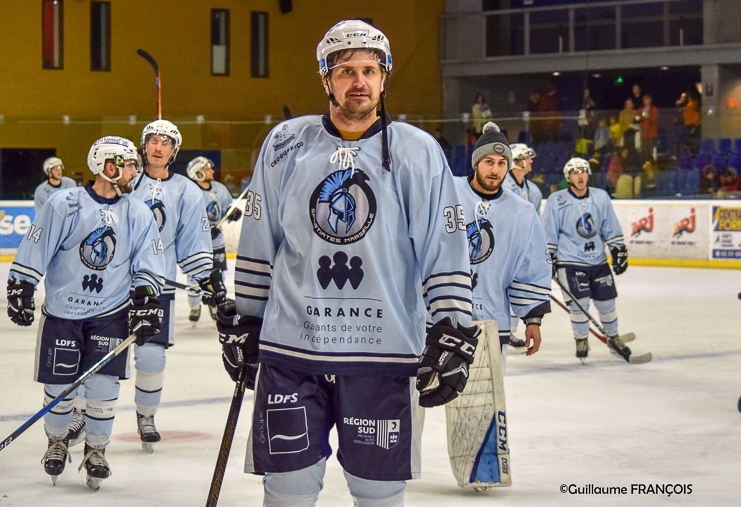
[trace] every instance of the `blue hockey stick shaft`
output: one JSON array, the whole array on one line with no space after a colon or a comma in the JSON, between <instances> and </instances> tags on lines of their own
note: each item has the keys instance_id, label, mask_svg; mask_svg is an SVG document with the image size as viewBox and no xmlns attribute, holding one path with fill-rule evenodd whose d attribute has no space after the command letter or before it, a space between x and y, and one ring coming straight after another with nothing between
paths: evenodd
<instances>
[{"instance_id":1,"label":"blue hockey stick shaft","mask_svg":"<svg viewBox=\"0 0 741 507\"><path fill-rule=\"evenodd\" d=\"M24 423L6 438L0 441L0 450L2 450L16 439L39 419L50 411L70 393L76 389L94 374L116 357L137 339L136 334L132 334L116 347L107 354L97 363L89 369L73 383L71 384L53 400Z\"/></svg>"}]
</instances>

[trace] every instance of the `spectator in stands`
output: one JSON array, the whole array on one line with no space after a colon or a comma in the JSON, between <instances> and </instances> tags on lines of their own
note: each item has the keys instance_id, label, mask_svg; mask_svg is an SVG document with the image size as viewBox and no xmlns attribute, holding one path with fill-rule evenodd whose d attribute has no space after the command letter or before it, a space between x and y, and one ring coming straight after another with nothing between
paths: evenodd
<instances>
[{"instance_id":1,"label":"spectator in stands","mask_svg":"<svg viewBox=\"0 0 741 507\"><path fill-rule=\"evenodd\" d=\"M614 154L610 161L606 175L606 190L612 195L617 185L617 182L620 176L626 172L626 167L629 150L628 148L623 147Z\"/></svg>"},{"instance_id":2,"label":"spectator in stands","mask_svg":"<svg viewBox=\"0 0 741 507\"><path fill-rule=\"evenodd\" d=\"M683 125L687 130L686 140L683 147L685 151L695 155L699 149L701 133L700 95L695 86L690 86L680 97L676 102L676 105L682 108Z\"/></svg>"},{"instance_id":3,"label":"spectator in stands","mask_svg":"<svg viewBox=\"0 0 741 507\"><path fill-rule=\"evenodd\" d=\"M625 100L624 107L621 111L619 117L620 128L623 133L621 146L634 150L640 149L640 127L638 121L640 117L633 105L633 100L629 98Z\"/></svg>"},{"instance_id":4,"label":"spectator in stands","mask_svg":"<svg viewBox=\"0 0 741 507\"><path fill-rule=\"evenodd\" d=\"M581 110L584 111L583 118L580 110L580 117L579 124L581 128L581 134L582 138L589 138L593 137L594 125L593 127L594 117L594 111L596 108L596 104L592 97L589 89L585 87L583 94L581 106Z\"/></svg>"},{"instance_id":5,"label":"spectator in stands","mask_svg":"<svg viewBox=\"0 0 741 507\"><path fill-rule=\"evenodd\" d=\"M542 126L539 119L540 104L540 100L542 96L542 92L538 89L534 89L531 93L528 99L526 109L530 114L529 130L531 135L532 140L534 143L538 143L542 142Z\"/></svg>"},{"instance_id":6,"label":"spectator in stands","mask_svg":"<svg viewBox=\"0 0 741 507\"><path fill-rule=\"evenodd\" d=\"M622 129L617 116L612 114L609 118L609 131L610 137L612 141L612 147L616 148L622 145L623 134Z\"/></svg>"},{"instance_id":7,"label":"spectator in stands","mask_svg":"<svg viewBox=\"0 0 741 507\"><path fill-rule=\"evenodd\" d=\"M720 179L720 183L721 189L725 192L738 192L739 188L740 181L738 173L736 169L732 167L729 167L721 173Z\"/></svg>"},{"instance_id":8,"label":"spectator in stands","mask_svg":"<svg viewBox=\"0 0 741 507\"><path fill-rule=\"evenodd\" d=\"M600 154L603 155L611 150L612 146L612 140L610 134L610 128L608 127L606 118L603 117L598 120L598 125L595 131L593 140L594 144L594 150Z\"/></svg>"},{"instance_id":9,"label":"spectator in stands","mask_svg":"<svg viewBox=\"0 0 741 507\"><path fill-rule=\"evenodd\" d=\"M446 157L446 158L450 158L451 152L451 146L449 142L443 135L442 129L439 127L434 130L434 136L437 141L441 147Z\"/></svg>"},{"instance_id":10,"label":"spectator in stands","mask_svg":"<svg viewBox=\"0 0 741 507\"><path fill-rule=\"evenodd\" d=\"M659 112L657 107L652 104L652 95L646 94L643 97L643 104L640 110L641 153L641 163L654 160L654 150L656 146L658 138L658 130Z\"/></svg>"},{"instance_id":11,"label":"spectator in stands","mask_svg":"<svg viewBox=\"0 0 741 507\"><path fill-rule=\"evenodd\" d=\"M552 83L548 83L544 93L539 102L539 111L542 117L542 127L544 140L549 141L553 141L557 140L560 126L559 112L560 108L556 88Z\"/></svg>"},{"instance_id":12,"label":"spectator in stands","mask_svg":"<svg viewBox=\"0 0 741 507\"><path fill-rule=\"evenodd\" d=\"M698 191L700 195L708 195L713 196L717 190L716 179L716 168L712 165L707 165L703 168L702 172Z\"/></svg>"},{"instance_id":13,"label":"spectator in stands","mask_svg":"<svg viewBox=\"0 0 741 507\"><path fill-rule=\"evenodd\" d=\"M472 107L472 113L474 133L477 140L481 135L484 124L492 118L492 113L483 93L478 93L475 98L475 102Z\"/></svg>"},{"instance_id":14,"label":"spectator in stands","mask_svg":"<svg viewBox=\"0 0 741 507\"><path fill-rule=\"evenodd\" d=\"M630 98L633 104L633 108L637 110L643 107L643 93L640 84L634 83L632 87Z\"/></svg>"}]
</instances>

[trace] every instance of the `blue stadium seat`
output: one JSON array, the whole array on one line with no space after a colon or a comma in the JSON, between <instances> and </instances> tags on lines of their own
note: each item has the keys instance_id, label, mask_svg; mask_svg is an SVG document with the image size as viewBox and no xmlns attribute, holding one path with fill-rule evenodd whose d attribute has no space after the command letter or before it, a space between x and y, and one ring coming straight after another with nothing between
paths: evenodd
<instances>
[{"instance_id":1,"label":"blue stadium seat","mask_svg":"<svg viewBox=\"0 0 741 507\"><path fill-rule=\"evenodd\" d=\"M737 154L741 154L741 138L738 138L734 139L733 144L732 153Z\"/></svg>"},{"instance_id":2,"label":"blue stadium seat","mask_svg":"<svg viewBox=\"0 0 741 507\"><path fill-rule=\"evenodd\" d=\"M695 157L693 167L700 169L711 163L713 155L707 153L703 153L699 152Z\"/></svg>"},{"instance_id":3,"label":"blue stadium seat","mask_svg":"<svg viewBox=\"0 0 741 507\"><path fill-rule=\"evenodd\" d=\"M717 154L726 155L730 153L732 146L732 142L730 138L724 138L718 140L718 147L716 151Z\"/></svg>"},{"instance_id":4,"label":"blue stadium seat","mask_svg":"<svg viewBox=\"0 0 741 507\"><path fill-rule=\"evenodd\" d=\"M699 153L702 153L711 154L715 151L714 140L715 139L702 139L700 143L699 149Z\"/></svg>"},{"instance_id":5,"label":"blue stadium seat","mask_svg":"<svg viewBox=\"0 0 741 507\"><path fill-rule=\"evenodd\" d=\"M727 167L731 167L737 170L737 171L741 171L741 154L734 154L730 156Z\"/></svg>"},{"instance_id":6,"label":"blue stadium seat","mask_svg":"<svg viewBox=\"0 0 741 507\"><path fill-rule=\"evenodd\" d=\"M711 164L715 167L718 172L722 171L726 169L728 162L728 158L724 155L719 155L715 154L712 158Z\"/></svg>"},{"instance_id":7,"label":"blue stadium seat","mask_svg":"<svg viewBox=\"0 0 741 507\"><path fill-rule=\"evenodd\" d=\"M695 168L687 173L682 187L680 192L682 196L692 196L697 194L699 190L700 176L700 169Z\"/></svg>"},{"instance_id":8,"label":"blue stadium seat","mask_svg":"<svg viewBox=\"0 0 741 507\"><path fill-rule=\"evenodd\" d=\"M687 170L691 169L694 165L692 156L686 154L682 154L677 160L677 169Z\"/></svg>"}]
</instances>

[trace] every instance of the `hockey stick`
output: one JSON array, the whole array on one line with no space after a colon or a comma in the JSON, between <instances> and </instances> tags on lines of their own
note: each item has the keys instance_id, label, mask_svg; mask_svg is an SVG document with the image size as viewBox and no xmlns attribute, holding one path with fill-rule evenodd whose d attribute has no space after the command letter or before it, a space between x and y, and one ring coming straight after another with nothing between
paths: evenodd
<instances>
[{"instance_id":1,"label":"hockey stick","mask_svg":"<svg viewBox=\"0 0 741 507\"><path fill-rule=\"evenodd\" d=\"M601 324L592 317L578 300L564 285L556 275L553 278L563 291L564 295L570 299L585 315L606 338L607 334ZM651 351L635 357L632 352L626 361L632 364L642 364L651 361L652 357Z\"/></svg>"},{"instance_id":2,"label":"hockey stick","mask_svg":"<svg viewBox=\"0 0 741 507\"><path fill-rule=\"evenodd\" d=\"M215 507L217 504L226 469L231 448L244 396L245 388L247 383L248 367L243 365L239 373L228 415L211 484L209 490L206 507Z\"/></svg>"},{"instance_id":3,"label":"hockey stick","mask_svg":"<svg viewBox=\"0 0 741 507\"><path fill-rule=\"evenodd\" d=\"M635 340L635 333L631 332L617 336L625 343ZM567 305L559 300L551 294L550 297L555 303L569 314L572 313L571 312ZM605 336L599 333L590 327L589 330L592 334L604 343L607 341Z\"/></svg>"},{"instance_id":4,"label":"hockey stick","mask_svg":"<svg viewBox=\"0 0 741 507\"><path fill-rule=\"evenodd\" d=\"M223 224L228 218L232 212L238 205L240 201L244 198L249 189L249 186L244 189L244 190L232 204L224 215L218 223L213 228L220 228Z\"/></svg>"},{"instance_id":5,"label":"hockey stick","mask_svg":"<svg viewBox=\"0 0 741 507\"><path fill-rule=\"evenodd\" d=\"M146 60L152 67L154 71L156 79L155 82L156 86L157 100L157 118L160 119L162 118L161 105L161 87L160 70L159 66L154 58L146 51L142 49L138 49L137 54Z\"/></svg>"},{"instance_id":6,"label":"hockey stick","mask_svg":"<svg viewBox=\"0 0 741 507\"><path fill-rule=\"evenodd\" d=\"M4 449L46 413L50 411L70 393L76 389L94 374L116 357L137 339L136 334L131 334L97 363L90 368L80 377L75 382L71 384L54 399L48 404L25 422L9 436L0 443L0 450Z\"/></svg>"}]
</instances>

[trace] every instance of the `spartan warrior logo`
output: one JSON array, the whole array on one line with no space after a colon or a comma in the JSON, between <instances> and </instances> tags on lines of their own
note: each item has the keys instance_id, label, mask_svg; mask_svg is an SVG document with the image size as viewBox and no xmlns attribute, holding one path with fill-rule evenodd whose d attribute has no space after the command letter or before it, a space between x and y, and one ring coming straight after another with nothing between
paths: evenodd
<instances>
[{"instance_id":1,"label":"spartan warrior logo","mask_svg":"<svg viewBox=\"0 0 741 507\"><path fill-rule=\"evenodd\" d=\"M151 210L154 216L159 232L162 231L166 222L166 216L165 212L164 203L156 198L152 198L144 202Z\"/></svg>"},{"instance_id":2,"label":"spartan warrior logo","mask_svg":"<svg viewBox=\"0 0 741 507\"><path fill-rule=\"evenodd\" d=\"M490 257L495 243L492 225L487 219L480 219L470 223L466 226L466 231L469 244L469 257L471 265L481 263Z\"/></svg>"},{"instance_id":3,"label":"spartan warrior logo","mask_svg":"<svg viewBox=\"0 0 741 507\"><path fill-rule=\"evenodd\" d=\"M597 230L595 226L594 220L590 213L584 213L578 220L576 224L576 230L578 234L582 237L587 239L592 237L597 234Z\"/></svg>"},{"instance_id":4,"label":"spartan warrior logo","mask_svg":"<svg viewBox=\"0 0 741 507\"><path fill-rule=\"evenodd\" d=\"M274 151L279 151L296 138L294 133L289 134L288 130L289 128L287 124L282 127L281 132L278 132L274 135L275 143L273 146Z\"/></svg>"},{"instance_id":5,"label":"spartan warrior logo","mask_svg":"<svg viewBox=\"0 0 741 507\"><path fill-rule=\"evenodd\" d=\"M221 214L220 207L217 201L211 201L206 208L207 213L207 217L210 222L218 222L221 218Z\"/></svg>"},{"instance_id":6,"label":"spartan warrior logo","mask_svg":"<svg viewBox=\"0 0 741 507\"><path fill-rule=\"evenodd\" d=\"M370 180L367 174L359 169L347 169L334 172L317 185L312 195L309 205L309 211L315 233L326 241L335 244L346 244L353 243L363 238L373 224L376 214L376 201L372 190L366 182Z\"/></svg>"},{"instance_id":7,"label":"spartan warrior logo","mask_svg":"<svg viewBox=\"0 0 741 507\"><path fill-rule=\"evenodd\" d=\"M80 244L79 252L82 263L87 267L94 270L104 270L114 257L115 252L116 240L114 231L109 227L104 226L97 229L88 235Z\"/></svg>"}]
</instances>

